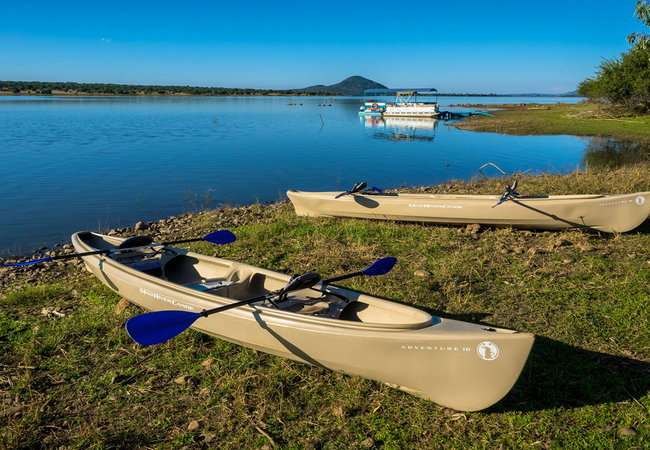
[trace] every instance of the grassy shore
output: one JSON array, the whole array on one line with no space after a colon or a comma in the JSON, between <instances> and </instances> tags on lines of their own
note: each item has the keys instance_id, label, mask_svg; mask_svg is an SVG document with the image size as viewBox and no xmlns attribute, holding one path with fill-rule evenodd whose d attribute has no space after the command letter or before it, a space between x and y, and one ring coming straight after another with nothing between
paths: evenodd
<instances>
[{"instance_id":1,"label":"grassy shore","mask_svg":"<svg viewBox=\"0 0 650 450\"><path fill-rule=\"evenodd\" d=\"M250 448L254 449L557 448L647 448L650 444L650 299L650 222L627 234L601 235L577 231L541 232L470 227L452 227L378 221L296 217L289 202L214 210L151 225L146 232L163 241L227 228L238 236L237 242L217 248L206 243L189 244L188 248L287 273L318 272L328 277L359 270L381 256L398 256L398 266L386 276L349 279L340 285L422 309L439 316L534 333L537 341L517 385L504 400L483 412L457 413L375 382L334 373L230 344L192 331L155 347L141 347L128 337L123 323L143 310L122 301L74 261L0 271L0 448ZM555 176L521 177L519 191L526 194L634 192L650 190L649 163L613 170ZM456 183L419 190L452 193L500 193L506 180Z\"/></svg>"},{"instance_id":2,"label":"grassy shore","mask_svg":"<svg viewBox=\"0 0 650 450\"><path fill-rule=\"evenodd\" d=\"M650 115L638 117L625 117L594 103L581 103L577 104L563 104L545 105L537 104L497 105L498 109L489 112L494 116L474 116L466 120L449 124L459 129L483 132L492 132L517 135L565 135L588 136L603 136L636 141L650 145ZM492 108L492 105L471 105L477 107Z\"/></svg>"}]
</instances>

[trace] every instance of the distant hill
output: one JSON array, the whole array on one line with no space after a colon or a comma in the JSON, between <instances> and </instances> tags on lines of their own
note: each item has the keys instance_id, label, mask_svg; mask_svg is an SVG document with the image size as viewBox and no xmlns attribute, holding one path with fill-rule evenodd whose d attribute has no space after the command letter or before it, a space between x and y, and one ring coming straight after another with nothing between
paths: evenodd
<instances>
[{"instance_id":1,"label":"distant hill","mask_svg":"<svg viewBox=\"0 0 650 450\"><path fill-rule=\"evenodd\" d=\"M364 91L368 89L387 89L386 86L360 76L351 76L340 82L329 86L323 85L317 85L299 89L294 89L295 92L301 92L310 93L323 92L345 96L359 96L363 95Z\"/></svg>"}]
</instances>

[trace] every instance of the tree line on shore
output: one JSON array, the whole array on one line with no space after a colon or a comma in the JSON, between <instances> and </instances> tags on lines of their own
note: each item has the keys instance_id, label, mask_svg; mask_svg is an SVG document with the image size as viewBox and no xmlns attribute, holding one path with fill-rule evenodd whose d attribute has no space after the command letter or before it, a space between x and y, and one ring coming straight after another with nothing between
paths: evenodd
<instances>
[{"instance_id":1,"label":"tree line on shore","mask_svg":"<svg viewBox=\"0 0 650 450\"><path fill-rule=\"evenodd\" d=\"M338 92L310 90L311 88L282 90L241 88L205 87L163 85L132 85L105 83L50 82L32 81L0 81L0 93L21 94L37 94L41 95L64 94L72 95L79 94L102 95L186 95L209 96L304 96L337 96L342 94ZM468 93L441 93L440 96L456 97L460 96L487 97L498 97L503 95L492 93L488 94Z\"/></svg>"},{"instance_id":2,"label":"tree line on shore","mask_svg":"<svg viewBox=\"0 0 650 450\"><path fill-rule=\"evenodd\" d=\"M618 111L619 115L630 114L650 114L650 35L643 33L632 33L627 37L628 43L632 45L629 51L623 52L619 58L605 59L600 65L594 77L588 78L581 82L578 87L578 93L592 100L598 101L613 108L614 112ZM646 27L650 27L650 5L647 0L636 1L636 7L634 13L638 20Z\"/></svg>"},{"instance_id":3,"label":"tree line on shore","mask_svg":"<svg viewBox=\"0 0 650 450\"><path fill-rule=\"evenodd\" d=\"M125 95L196 95L219 96L248 95L306 95L313 96L336 95L330 92L305 92L301 90L282 90L210 87L146 85L131 85L104 83L49 82L31 81L0 81L0 92L6 92L16 94L23 93L46 94L102 94Z\"/></svg>"}]
</instances>

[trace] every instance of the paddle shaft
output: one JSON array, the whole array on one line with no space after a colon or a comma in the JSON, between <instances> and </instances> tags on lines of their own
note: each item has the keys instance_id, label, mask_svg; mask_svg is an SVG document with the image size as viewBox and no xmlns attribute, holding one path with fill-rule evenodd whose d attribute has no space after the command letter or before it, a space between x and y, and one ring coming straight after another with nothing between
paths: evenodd
<instances>
[{"instance_id":1,"label":"paddle shaft","mask_svg":"<svg viewBox=\"0 0 650 450\"><path fill-rule=\"evenodd\" d=\"M0 265L0 267L21 266L31 265L44 262L88 256L123 252L138 248L148 248L152 247L183 243L194 242L205 240L207 236L206 237L198 238L185 239L160 243L122 248L106 249L80 253L62 255L52 256L36 260L21 263Z\"/></svg>"},{"instance_id":2,"label":"paddle shaft","mask_svg":"<svg viewBox=\"0 0 650 450\"><path fill-rule=\"evenodd\" d=\"M322 282L323 285L332 283L338 281L354 277L363 275L366 273L363 271L359 271L357 272L340 276L331 278L323 281Z\"/></svg>"},{"instance_id":3,"label":"paddle shaft","mask_svg":"<svg viewBox=\"0 0 650 450\"><path fill-rule=\"evenodd\" d=\"M515 196L519 196L519 194L514 190L516 189L518 184L518 180L515 180L513 184L511 185L507 185L504 193L499 200L497 204L493 205L492 208L493 208L511 199L515 198Z\"/></svg>"},{"instance_id":4,"label":"paddle shaft","mask_svg":"<svg viewBox=\"0 0 650 450\"><path fill-rule=\"evenodd\" d=\"M195 238L179 240L166 242L155 244L149 246L164 245L178 244L182 243L195 242L201 241L206 239L203 237L199 238Z\"/></svg>"},{"instance_id":5,"label":"paddle shaft","mask_svg":"<svg viewBox=\"0 0 650 450\"><path fill-rule=\"evenodd\" d=\"M337 195L335 198L339 198L345 195L349 195L360 191L366 187L368 183L364 182L360 182L362 183L356 183L353 187L353 188L348 191L345 192Z\"/></svg>"},{"instance_id":6,"label":"paddle shaft","mask_svg":"<svg viewBox=\"0 0 650 450\"><path fill-rule=\"evenodd\" d=\"M322 285L325 285L334 282L347 279L354 277L363 275L372 276L382 275L387 273L393 268L397 261L395 257L387 257L376 261L369 267L361 271L335 277L322 281Z\"/></svg>"},{"instance_id":7,"label":"paddle shaft","mask_svg":"<svg viewBox=\"0 0 650 450\"><path fill-rule=\"evenodd\" d=\"M86 252L71 254L53 256L31 261L23 262L25 263L9 264L3 266L30 265L39 263L44 262L64 259L68 259L87 256L96 255L115 253L127 251L131 250L135 248L141 248L158 246L171 244L172 243L179 243L177 242L171 242L167 243L161 243L142 246L131 247L122 249L117 248L113 249L108 249ZM178 242L188 242L202 239L194 239L192 240L184 240Z\"/></svg>"},{"instance_id":8,"label":"paddle shaft","mask_svg":"<svg viewBox=\"0 0 650 450\"><path fill-rule=\"evenodd\" d=\"M109 249L94 251L89 252L77 253L73 255L62 255L51 257L52 260L87 256L101 254L106 254L123 252L128 251L139 248L149 248L159 246L164 246L174 244L202 241L205 238L192 238L190 239L186 239L159 243L155 243L151 244L124 248L119 248Z\"/></svg>"},{"instance_id":9,"label":"paddle shaft","mask_svg":"<svg viewBox=\"0 0 650 450\"><path fill-rule=\"evenodd\" d=\"M50 257L49 261L50 260L55 260L76 257L80 257L101 254L106 254L123 252L128 251L139 248L149 248L159 246L163 246L167 245L191 242L195 242L200 241L205 239L201 238L193 238L191 239L186 239L182 240L151 244L147 245L138 246L123 248L118 248L101 250L79 253L68 255L61 255ZM47 258L44 260L48 260Z\"/></svg>"},{"instance_id":10,"label":"paddle shaft","mask_svg":"<svg viewBox=\"0 0 650 450\"><path fill-rule=\"evenodd\" d=\"M0 267L25 266L39 263L46 262L55 260L68 259L85 256L100 254L108 254L112 250L101 250L97 251L88 252L53 256L25 262L20 263L6 264L0 265Z\"/></svg>"},{"instance_id":11,"label":"paddle shaft","mask_svg":"<svg viewBox=\"0 0 650 450\"><path fill-rule=\"evenodd\" d=\"M281 296L289 292L310 288L321 280L320 274L314 273L309 273L291 279L283 288L254 298L215 308L209 310L205 310L200 313L203 317L237 307L272 298L277 296Z\"/></svg>"},{"instance_id":12,"label":"paddle shaft","mask_svg":"<svg viewBox=\"0 0 650 450\"><path fill-rule=\"evenodd\" d=\"M231 304L207 310L205 310L200 313L202 317L207 317L207 316L221 312L238 307L265 300L272 297L277 295L279 292L273 292L267 294L250 299L245 300L241 301Z\"/></svg>"},{"instance_id":13,"label":"paddle shaft","mask_svg":"<svg viewBox=\"0 0 650 450\"><path fill-rule=\"evenodd\" d=\"M241 301L231 304L203 311L199 314L204 317L231 309L260 301L263 301L276 296L281 295L283 290L279 290L260 296L254 298ZM323 285L333 282L366 274L364 271L357 272L328 279L322 282Z\"/></svg>"}]
</instances>

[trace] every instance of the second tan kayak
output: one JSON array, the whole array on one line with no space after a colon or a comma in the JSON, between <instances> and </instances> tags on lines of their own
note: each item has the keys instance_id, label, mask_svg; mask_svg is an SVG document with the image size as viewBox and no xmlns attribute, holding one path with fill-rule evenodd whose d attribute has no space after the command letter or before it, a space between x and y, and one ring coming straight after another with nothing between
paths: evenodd
<instances>
[{"instance_id":1,"label":"second tan kayak","mask_svg":"<svg viewBox=\"0 0 650 450\"><path fill-rule=\"evenodd\" d=\"M501 197L496 195L444 195L388 193L356 193L340 196L341 192L309 192L290 190L286 192L298 215L315 216L350 217L460 225L474 223L489 226L548 230L575 229L586 229L610 233L630 231L643 223L650 213L650 192L615 195L568 195L546 196L520 196L509 199L495 207Z\"/></svg>"}]
</instances>

